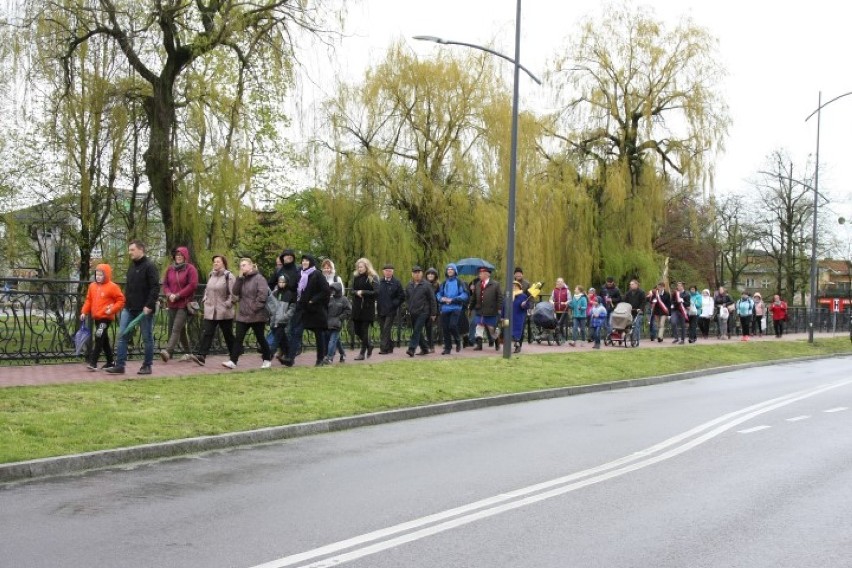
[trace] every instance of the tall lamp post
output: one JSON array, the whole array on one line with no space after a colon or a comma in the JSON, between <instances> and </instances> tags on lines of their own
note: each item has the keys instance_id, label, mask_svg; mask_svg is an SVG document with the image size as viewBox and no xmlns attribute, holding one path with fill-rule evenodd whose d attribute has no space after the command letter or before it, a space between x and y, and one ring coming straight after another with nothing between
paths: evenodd
<instances>
[{"instance_id":1,"label":"tall lamp post","mask_svg":"<svg viewBox=\"0 0 852 568\"><path fill-rule=\"evenodd\" d=\"M520 63L521 0L517 0L515 42L515 50L514 59L501 53L480 45L445 39L433 36L414 36L415 40L429 41L445 45L460 45L483 51L499 57L512 63L514 67L510 154L509 188L507 222L506 263L506 273L504 299L504 309L507 316L504 320L503 331L503 356L506 360L511 358L512 350L512 283L514 275L513 269L514 265L516 202L517 155L519 91L519 70L524 70L537 84L541 85L541 81Z\"/></svg>"},{"instance_id":2,"label":"tall lamp post","mask_svg":"<svg viewBox=\"0 0 852 568\"><path fill-rule=\"evenodd\" d=\"M813 216L811 261L810 272L810 291L808 337L808 343L814 343L814 327L816 319L817 285L817 229L818 209L819 187L819 165L820 131L821 111L824 107L845 96L852 95L852 91L841 94L822 104L821 90L818 95L818 107L806 117L805 122L815 115L817 115L816 165L815 163Z\"/></svg>"}]
</instances>

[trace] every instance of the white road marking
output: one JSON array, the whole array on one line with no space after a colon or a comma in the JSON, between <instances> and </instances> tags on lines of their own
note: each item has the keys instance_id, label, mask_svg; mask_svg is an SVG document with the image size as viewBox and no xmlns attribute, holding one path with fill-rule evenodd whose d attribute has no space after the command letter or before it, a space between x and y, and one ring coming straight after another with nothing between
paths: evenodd
<instances>
[{"instance_id":1,"label":"white road marking","mask_svg":"<svg viewBox=\"0 0 852 568\"><path fill-rule=\"evenodd\" d=\"M351 548L356 549L305 565L302 568L329 568L455 528L508 511L536 503L635 471L675 457L760 415L836 388L852 384L852 378L844 381L828 384L765 401L719 417L643 450L596 467L492 497L324 546L257 565L251 568L282 568L313 560ZM393 538L389 537L414 530Z\"/></svg>"},{"instance_id":2,"label":"white road marking","mask_svg":"<svg viewBox=\"0 0 852 568\"><path fill-rule=\"evenodd\" d=\"M789 422L794 422L808 419L811 417L808 415L803 415L786 419Z\"/></svg>"},{"instance_id":3,"label":"white road marking","mask_svg":"<svg viewBox=\"0 0 852 568\"><path fill-rule=\"evenodd\" d=\"M834 408L823 411L825 413L832 413L844 411L848 409L847 407L838 407Z\"/></svg>"},{"instance_id":4,"label":"white road marking","mask_svg":"<svg viewBox=\"0 0 852 568\"><path fill-rule=\"evenodd\" d=\"M762 425L751 428L737 431L739 432L737 433L746 434L747 434L767 429L770 429L771 427L767 425Z\"/></svg>"}]
</instances>

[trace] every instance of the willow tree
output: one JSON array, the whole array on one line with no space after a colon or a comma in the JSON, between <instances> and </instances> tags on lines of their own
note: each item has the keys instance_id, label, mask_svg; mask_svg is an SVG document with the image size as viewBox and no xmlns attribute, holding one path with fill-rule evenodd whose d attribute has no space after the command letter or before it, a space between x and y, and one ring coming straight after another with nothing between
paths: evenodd
<instances>
[{"instance_id":1,"label":"willow tree","mask_svg":"<svg viewBox=\"0 0 852 568\"><path fill-rule=\"evenodd\" d=\"M666 191L675 185L694 187L712 186L713 157L722 147L729 124L726 105L718 91L724 72L714 55L716 40L705 30L686 19L670 30L649 13L621 8L608 8L601 21L586 20L565 54L558 57L548 75L565 101L552 137L562 144L562 153L577 162L586 182L586 191L594 203L598 233L595 242L600 244L601 271L623 277L654 261L652 245L656 225L662 222Z\"/></svg>"},{"instance_id":2,"label":"willow tree","mask_svg":"<svg viewBox=\"0 0 852 568\"><path fill-rule=\"evenodd\" d=\"M482 222L472 218L472 204L482 192L477 162L481 151L481 137L489 126L484 119L485 111L499 98L505 98L505 88L499 84L491 59L476 53L455 60L440 52L434 59L420 60L398 43L390 48L383 62L369 70L363 83L355 86L341 86L338 94L327 106L333 130L330 146L341 158L335 165L352 173L332 173L337 180L357 180L355 187L381 189L390 207L404 214L417 245L419 262L433 264L445 259L452 244L452 234L459 224Z\"/></svg>"},{"instance_id":3,"label":"willow tree","mask_svg":"<svg viewBox=\"0 0 852 568\"><path fill-rule=\"evenodd\" d=\"M124 82L125 93L140 100L147 126L147 139L143 156L145 177L162 215L168 248L183 242L201 248L194 225L199 222L192 184L181 184L182 179L217 163L218 153L201 164L194 160L200 140L197 132L229 131L242 133L242 138L230 137L251 151L257 137L273 133L275 124L267 124L252 133L232 128L257 103L270 103L260 114L274 123L276 107L292 83L293 35L298 28L316 32L323 3L304 0L261 0L255 1L185 0L86 0L71 2L29 0L21 21L37 33L37 56L69 61L91 41L98 39L115 44L121 56L121 61L132 73L133 80ZM245 153L227 154L242 176L238 183L249 187ZM216 112L206 112L217 105L216 94L227 90L231 99ZM194 125L195 134L188 134L187 126L198 120L205 121L205 128ZM77 79L68 66L65 78L70 85ZM222 117L227 117L228 124L222 125Z\"/></svg>"}]
</instances>

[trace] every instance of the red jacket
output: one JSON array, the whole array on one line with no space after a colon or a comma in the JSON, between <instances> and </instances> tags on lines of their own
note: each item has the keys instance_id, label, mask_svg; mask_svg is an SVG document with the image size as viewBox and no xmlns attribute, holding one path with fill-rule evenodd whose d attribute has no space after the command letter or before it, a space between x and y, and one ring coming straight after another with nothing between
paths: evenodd
<instances>
[{"instance_id":1,"label":"red jacket","mask_svg":"<svg viewBox=\"0 0 852 568\"><path fill-rule=\"evenodd\" d=\"M82 314L90 315L94 320L114 320L116 315L121 312L125 304L125 297L119 286L112 281L112 268L107 264L98 264L95 269L104 272L104 279L103 283L91 282L88 288L86 299L81 311Z\"/></svg>"},{"instance_id":2,"label":"red jacket","mask_svg":"<svg viewBox=\"0 0 852 568\"><path fill-rule=\"evenodd\" d=\"M187 247L178 247L175 251L184 256L184 263L180 268L176 268L175 264L170 265L163 280L163 293L168 300L170 294L177 294L175 301L167 301L168 307L172 309L185 308L187 304L193 300L198 284L198 273L196 267L189 262L189 253Z\"/></svg>"},{"instance_id":3,"label":"red jacket","mask_svg":"<svg viewBox=\"0 0 852 568\"><path fill-rule=\"evenodd\" d=\"M561 288L554 288L552 294L551 300L557 313L565 313L568 309L571 296L569 288L566 286Z\"/></svg>"},{"instance_id":4,"label":"red jacket","mask_svg":"<svg viewBox=\"0 0 852 568\"><path fill-rule=\"evenodd\" d=\"M772 314L772 321L782 321L786 320L787 314L787 306L786 302L782 301L778 304L773 301L770 305L770 310Z\"/></svg>"}]
</instances>

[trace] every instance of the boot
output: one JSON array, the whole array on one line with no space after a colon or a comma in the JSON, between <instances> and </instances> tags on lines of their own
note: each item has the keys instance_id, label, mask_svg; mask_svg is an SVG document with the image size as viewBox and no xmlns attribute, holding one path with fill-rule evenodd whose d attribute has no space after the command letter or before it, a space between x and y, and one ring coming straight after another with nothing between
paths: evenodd
<instances>
[{"instance_id":1,"label":"boot","mask_svg":"<svg viewBox=\"0 0 852 568\"><path fill-rule=\"evenodd\" d=\"M483 343L482 338L476 338L475 343L474 351L481 351L483 348Z\"/></svg>"}]
</instances>

